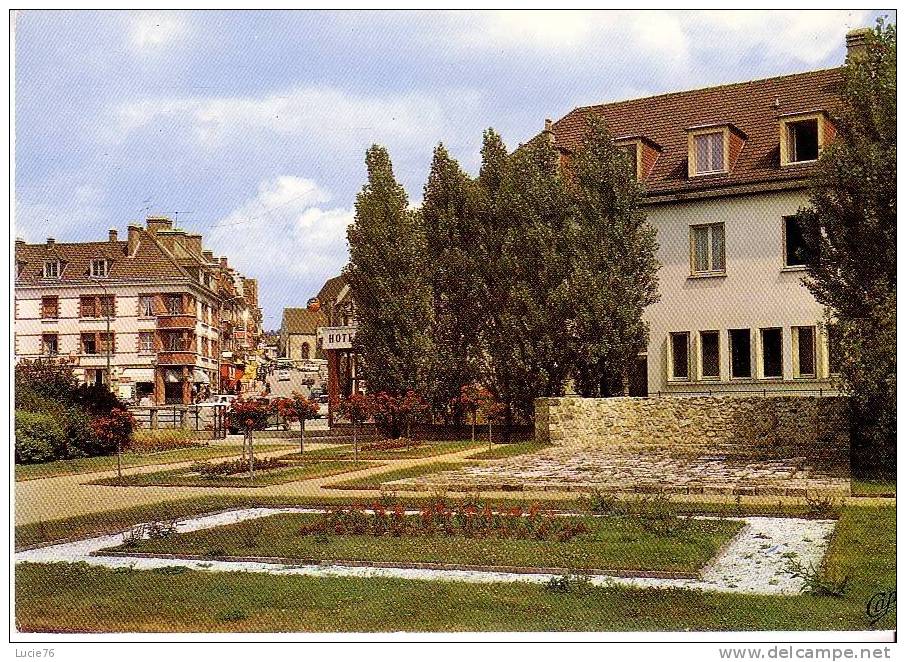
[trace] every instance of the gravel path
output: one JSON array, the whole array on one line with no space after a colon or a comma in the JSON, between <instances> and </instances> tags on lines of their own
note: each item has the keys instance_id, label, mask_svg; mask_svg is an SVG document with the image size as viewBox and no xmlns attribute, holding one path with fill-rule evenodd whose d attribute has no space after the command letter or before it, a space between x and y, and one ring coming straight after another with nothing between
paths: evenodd
<instances>
[{"instance_id":1,"label":"gravel path","mask_svg":"<svg viewBox=\"0 0 906 662\"><path fill-rule=\"evenodd\" d=\"M806 567L819 566L835 524L834 520L810 520L790 518L746 517L737 519L747 524L704 569L699 579L659 579L655 578L595 576L590 579L593 585L623 585L644 588L684 588L726 592L769 594L795 594L801 591L804 582L786 571L792 560ZM183 566L194 570L262 572L277 575L371 577L478 582L547 582L553 575L478 571L356 567L329 565L287 566L265 563L211 560L207 561L94 555L101 550L119 545L124 541L121 533L32 549L15 554L15 562L81 562L109 568L131 567L139 571L169 566ZM230 524L250 519L288 513L318 513L324 510L305 508L253 508L226 512L188 519L177 523L177 531L181 533Z\"/></svg>"}]
</instances>

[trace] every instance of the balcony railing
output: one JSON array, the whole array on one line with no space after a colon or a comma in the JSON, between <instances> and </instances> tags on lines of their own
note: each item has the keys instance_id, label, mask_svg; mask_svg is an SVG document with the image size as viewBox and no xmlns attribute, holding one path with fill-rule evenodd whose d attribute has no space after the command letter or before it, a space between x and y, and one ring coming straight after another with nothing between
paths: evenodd
<instances>
[{"instance_id":1,"label":"balcony railing","mask_svg":"<svg viewBox=\"0 0 906 662\"><path fill-rule=\"evenodd\" d=\"M157 361L157 365L194 365L196 362L196 353L189 351L170 351L167 350L158 352Z\"/></svg>"},{"instance_id":2,"label":"balcony railing","mask_svg":"<svg viewBox=\"0 0 906 662\"><path fill-rule=\"evenodd\" d=\"M158 316L156 325L158 329L194 329L196 326L196 320L194 316L188 315L171 315L169 316Z\"/></svg>"}]
</instances>

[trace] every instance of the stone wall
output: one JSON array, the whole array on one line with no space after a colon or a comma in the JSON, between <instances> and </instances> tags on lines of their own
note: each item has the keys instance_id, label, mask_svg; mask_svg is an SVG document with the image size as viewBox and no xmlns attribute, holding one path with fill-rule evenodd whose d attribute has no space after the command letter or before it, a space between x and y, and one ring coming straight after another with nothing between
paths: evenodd
<instances>
[{"instance_id":1,"label":"stone wall","mask_svg":"<svg viewBox=\"0 0 906 662\"><path fill-rule=\"evenodd\" d=\"M794 458L806 458L810 464L836 470L849 476L849 435L845 398L835 397L784 396L771 397L726 396L722 397L682 397L590 399L574 397L537 399L535 405L535 435L537 441L559 446L580 448L617 446L627 449L655 448L677 454L702 456L706 455L735 460L764 460Z\"/></svg>"}]
</instances>

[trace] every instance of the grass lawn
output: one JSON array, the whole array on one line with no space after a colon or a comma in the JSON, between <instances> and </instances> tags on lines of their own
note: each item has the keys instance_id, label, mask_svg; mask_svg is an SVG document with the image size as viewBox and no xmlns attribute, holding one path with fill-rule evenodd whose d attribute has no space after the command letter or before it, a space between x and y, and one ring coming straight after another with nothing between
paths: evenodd
<instances>
[{"instance_id":1,"label":"grass lawn","mask_svg":"<svg viewBox=\"0 0 906 662\"><path fill-rule=\"evenodd\" d=\"M845 598L809 595L789 596L762 596L678 590L615 588L580 588L567 593L555 593L533 584L476 584L388 579L281 577L248 573L209 573L171 569L159 571L111 570L71 564L16 565L16 624L21 631L145 632L294 631L336 632L417 631L635 631L862 630L870 628L864 607L873 594L896 587L894 507L846 507L827 559L827 573L846 572L853 578ZM895 608L874 627L881 629L895 628Z\"/></svg>"},{"instance_id":2,"label":"grass lawn","mask_svg":"<svg viewBox=\"0 0 906 662\"><path fill-rule=\"evenodd\" d=\"M533 442L518 442L520 443L500 444L494 444L491 449L486 449L482 452L469 457L470 460L493 460L507 458L532 453L548 447L548 444L541 444Z\"/></svg>"},{"instance_id":3,"label":"grass lawn","mask_svg":"<svg viewBox=\"0 0 906 662\"><path fill-rule=\"evenodd\" d=\"M460 441L458 442L448 442L426 443L409 449L377 450L363 451L360 444L359 460L368 460L417 459L452 453L480 447L480 443L473 444L469 441ZM280 458L290 460L309 459L338 459L351 460L354 456L354 445L344 445L330 448L322 448L315 450L307 450L303 456L298 453L293 453Z\"/></svg>"},{"instance_id":4,"label":"grass lawn","mask_svg":"<svg viewBox=\"0 0 906 662\"><path fill-rule=\"evenodd\" d=\"M16 549L66 539L119 532L140 523L174 518L183 519L206 513L238 508L257 507L354 505L377 499L355 495L343 496L298 496L230 495L213 494L78 516L56 520L19 525L15 529ZM803 505L788 505L779 510L776 506L696 502L676 502L670 505L676 514L694 514L738 516L744 515L791 516L807 517L808 508ZM520 494L505 498L482 498L482 503L497 508L517 506L527 508L534 503L541 503L548 507L582 513L586 504L581 498L560 499L555 501L527 499ZM406 496L386 501L385 506L400 504L408 508L418 508L436 502L436 497L430 495L420 496ZM447 498L446 503L453 505L463 502L455 498Z\"/></svg>"},{"instance_id":5,"label":"grass lawn","mask_svg":"<svg viewBox=\"0 0 906 662\"><path fill-rule=\"evenodd\" d=\"M459 535L406 536L328 535L327 542L315 535L299 535L299 528L304 525L315 525L322 517L314 514L285 514L202 530L162 539L147 540L114 548L118 551L182 554L196 556L263 556L308 560L326 559L346 561L418 562L527 567L551 567L571 569L654 570L673 572L696 573L721 546L743 527L739 522L710 520L693 522L681 535L669 536L647 532L638 522L620 518L575 517L569 523L582 522L590 530L567 542L490 537L484 538L469 538Z\"/></svg>"},{"instance_id":6,"label":"grass lawn","mask_svg":"<svg viewBox=\"0 0 906 662\"><path fill-rule=\"evenodd\" d=\"M381 490L381 484L386 482L425 475L466 466L469 463L439 462L392 470L381 473L325 485L323 487L330 489L363 490Z\"/></svg>"},{"instance_id":7,"label":"grass lawn","mask_svg":"<svg viewBox=\"0 0 906 662\"><path fill-rule=\"evenodd\" d=\"M260 487L323 477L359 470L379 465L363 462L329 461L317 461L306 464L296 464L283 468L266 471L256 471L253 480L246 476L219 476L210 478L191 473L189 468L129 475L119 479L115 476L93 481L89 484L121 486L180 486L203 487Z\"/></svg>"},{"instance_id":8,"label":"grass lawn","mask_svg":"<svg viewBox=\"0 0 906 662\"><path fill-rule=\"evenodd\" d=\"M40 464L15 465L15 481L29 480L59 476L115 470L117 465L116 455L54 461ZM240 446L217 446L191 447L153 453L142 453L126 452L122 454L123 468L161 464L169 464L189 461L202 460L240 455ZM285 444L262 444L254 446L257 453L287 448Z\"/></svg>"},{"instance_id":9,"label":"grass lawn","mask_svg":"<svg viewBox=\"0 0 906 662\"><path fill-rule=\"evenodd\" d=\"M852 496L880 497L885 496L896 497L896 479L887 480L879 479L859 479L853 478L851 484Z\"/></svg>"}]
</instances>

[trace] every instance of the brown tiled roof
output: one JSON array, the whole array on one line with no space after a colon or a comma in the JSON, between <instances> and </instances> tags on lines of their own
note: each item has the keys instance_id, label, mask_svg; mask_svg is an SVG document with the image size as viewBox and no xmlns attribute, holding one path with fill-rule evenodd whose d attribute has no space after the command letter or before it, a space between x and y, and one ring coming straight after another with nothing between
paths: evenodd
<instances>
[{"instance_id":1,"label":"brown tiled roof","mask_svg":"<svg viewBox=\"0 0 906 662\"><path fill-rule=\"evenodd\" d=\"M611 103L577 108L551 125L556 147L569 154L579 148L589 113L601 116L613 137L644 136L664 148L644 183L649 195L690 192L733 186L799 180L811 174L814 168L806 165L781 168L779 164L779 122L782 115L821 110L833 113L838 106L842 68L835 68ZM687 129L704 125L729 123L740 129L748 138L729 174L689 179L688 174L688 144Z\"/></svg>"},{"instance_id":2,"label":"brown tiled roof","mask_svg":"<svg viewBox=\"0 0 906 662\"><path fill-rule=\"evenodd\" d=\"M304 308L284 308L281 330L286 333L291 334L314 335L318 327L326 324L327 319L323 312L319 311L314 312Z\"/></svg>"},{"instance_id":3,"label":"brown tiled roof","mask_svg":"<svg viewBox=\"0 0 906 662\"><path fill-rule=\"evenodd\" d=\"M319 291L317 296L322 306L326 306L331 303L335 302L341 291L346 284L346 276L342 274L338 276L327 280Z\"/></svg>"},{"instance_id":4,"label":"brown tiled roof","mask_svg":"<svg viewBox=\"0 0 906 662\"><path fill-rule=\"evenodd\" d=\"M91 260L104 258L110 260L109 274L103 282L130 281L151 281L187 278L186 272L145 231L141 231L134 255L128 255L126 241L40 244L16 244L15 257L18 264L24 263L23 270L17 275L16 285L43 284L55 282L70 283L86 283L91 281L90 274ZM44 261L58 258L62 264L62 272L59 279L45 280L43 276Z\"/></svg>"}]
</instances>

